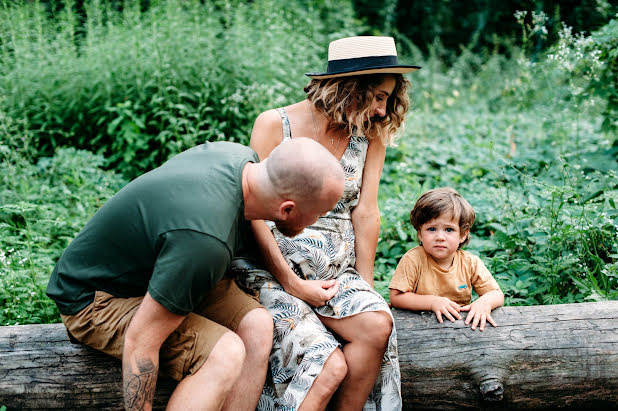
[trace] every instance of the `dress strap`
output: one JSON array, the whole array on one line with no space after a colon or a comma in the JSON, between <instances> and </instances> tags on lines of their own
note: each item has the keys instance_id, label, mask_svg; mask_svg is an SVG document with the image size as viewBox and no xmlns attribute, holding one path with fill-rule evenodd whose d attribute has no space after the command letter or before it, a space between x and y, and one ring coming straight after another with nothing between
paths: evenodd
<instances>
[{"instance_id":1,"label":"dress strap","mask_svg":"<svg viewBox=\"0 0 618 411\"><path fill-rule=\"evenodd\" d=\"M283 142L292 138L291 133L291 131L289 119L286 112L285 113L285 109L281 107L282 108L277 108L277 110L280 115L282 119L283 135Z\"/></svg>"}]
</instances>

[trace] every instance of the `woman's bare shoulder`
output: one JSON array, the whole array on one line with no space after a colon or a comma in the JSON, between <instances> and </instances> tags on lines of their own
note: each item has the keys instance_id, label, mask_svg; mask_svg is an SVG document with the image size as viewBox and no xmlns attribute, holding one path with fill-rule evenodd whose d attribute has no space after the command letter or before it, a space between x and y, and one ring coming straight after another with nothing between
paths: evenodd
<instances>
[{"instance_id":1,"label":"woman's bare shoulder","mask_svg":"<svg viewBox=\"0 0 618 411\"><path fill-rule=\"evenodd\" d=\"M259 114L254 123L254 127L253 128L255 132L256 127L263 127L267 128L280 127L281 123L281 117L276 109L271 109L263 112Z\"/></svg>"},{"instance_id":2,"label":"woman's bare shoulder","mask_svg":"<svg viewBox=\"0 0 618 411\"><path fill-rule=\"evenodd\" d=\"M263 112L256 118L251 135L250 141L250 145L256 152L261 160L266 158L275 147L282 141L283 134L281 117L275 108Z\"/></svg>"},{"instance_id":3,"label":"woman's bare shoulder","mask_svg":"<svg viewBox=\"0 0 618 411\"><path fill-rule=\"evenodd\" d=\"M270 109L260 113L256 120L256 124L260 123L260 125L272 126L274 124L281 125L281 115L275 107L274 109ZM304 100L287 106L282 107L285 113L289 117L295 117L302 114L305 114L306 108L303 106L306 104Z\"/></svg>"},{"instance_id":4,"label":"woman's bare shoulder","mask_svg":"<svg viewBox=\"0 0 618 411\"><path fill-rule=\"evenodd\" d=\"M307 100L303 100L303 101L298 102L284 107L284 109L288 115L289 116L308 115L309 113L308 109Z\"/></svg>"}]
</instances>

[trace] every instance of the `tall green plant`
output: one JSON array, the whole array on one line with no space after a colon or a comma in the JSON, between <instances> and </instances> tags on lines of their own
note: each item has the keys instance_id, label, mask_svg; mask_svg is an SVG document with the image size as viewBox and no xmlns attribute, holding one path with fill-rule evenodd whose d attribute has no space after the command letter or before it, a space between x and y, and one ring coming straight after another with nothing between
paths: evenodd
<instances>
[{"instance_id":1,"label":"tall green plant","mask_svg":"<svg viewBox=\"0 0 618 411\"><path fill-rule=\"evenodd\" d=\"M382 223L376 266L381 284L386 284L403 252L417 244L414 230L409 223L407 214L420 194L428 189L448 185L457 189L475 208L477 216L468 250L481 255L505 291L508 304L541 304L618 298L618 280L616 273L618 242L618 189L616 136L600 129L606 100L588 88L604 65L595 51L594 40L564 31L559 43L549 49L547 56L532 61L515 49L512 60L498 54L485 58L464 51L451 67L441 65L435 54L431 54L420 71L411 76L416 105L409 118L398 148L387 153L380 192Z\"/></svg>"},{"instance_id":2,"label":"tall green plant","mask_svg":"<svg viewBox=\"0 0 618 411\"><path fill-rule=\"evenodd\" d=\"M52 268L66 246L92 215L111 195L126 183L119 175L101 170L104 161L102 157L71 148L59 149L52 158L40 158L35 164L30 142L31 136L25 131L23 122L13 120L0 111L0 325L48 322L59 321L59 316L55 304L45 296L46 285Z\"/></svg>"},{"instance_id":3,"label":"tall green plant","mask_svg":"<svg viewBox=\"0 0 618 411\"><path fill-rule=\"evenodd\" d=\"M589 47L598 52L598 56L603 65L598 76L594 78L590 85L591 90L593 95L599 96L601 100L606 100L603 125L604 130L615 133L618 129L618 15L606 25L591 35L593 45Z\"/></svg>"},{"instance_id":4,"label":"tall green plant","mask_svg":"<svg viewBox=\"0 0 618 411\"><path fill-rule=\"evenodd\" d=\"M49 156L57 146L72 146L104 154L109 165L129 176L135 176L156 166L174 154L205 140L227 140L247 143L254 120L260 111L298 99L306 82L305 72L323 68L326 46L332 38L353 34L358 28L349 0L317 3L295 1L284 7L272 0L263 0L249 3L237 1L187 1L173 0L152 2L146 12L141 9L139 0L127 1L120 12L105 2L91 0L84 3L85 17L76 19L74 3L68 0L56 15L51 16L37 3L19 4L4 2L0 10L0 94L5 95L2 109L15 118L26 117L29 129L39 137L39 151Z\"/></svg>"}]
</instances>

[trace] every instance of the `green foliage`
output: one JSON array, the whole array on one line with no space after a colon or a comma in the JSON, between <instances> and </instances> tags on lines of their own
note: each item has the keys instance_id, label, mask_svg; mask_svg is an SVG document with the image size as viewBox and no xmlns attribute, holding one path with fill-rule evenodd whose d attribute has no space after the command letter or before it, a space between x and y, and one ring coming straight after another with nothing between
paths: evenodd
<instances>
[{"instance_id":1,"label":"green foliage","mask_svg":"<svg viewBox=\"0 0 618 411\"><path fill-rule=\"evenodd\" d=\"M46 9L38 3L0 2L0 313L0 325L58 321L57 309L44 294L48 276L62 251L90 217L126 180L158 165L170 156L207 139L247 142L254 119L263 110L302 99L303 72L323 69L328 41L362 31L348 0L314 1L294 0L283 7L271 0L244 2L237 0L123 2L64 2L59 7ZM508 304L542 304L618 298L618 195L616 121L616 37L616 19L588 36L572 35L572 29L550 30L546 37L541 25L548 20L539 13L524 16L518 31L522 40L521 49L509 46L508 54L473 54L474 44L460 49L455 60L443 60L451 52L435 41L424 56L404 35L397 38L402 61L423 65L423 69L411 74L413 108L397 148L388 149L380 188L381 232L377 251L375 287L387 297L388 283L400 257L418 242L407 217L420 193L438 186L453 185L478 211L468 250L482 257L505 291ZM384 10L396 10L396 2L387 1ZM112 166L118 174L102 171Z\"/></svg>"},{"instance_id":2,"label":"green foliage","mask_svg":"<svg viewBox=\"0 0 618 411\"><path fill-rule=\"evenodd\" d=\"M0 95L6 96L0 108L13 118L25 118L32 133L39 137L38 150L48 156L58 147L69 146L86 149L104 155L108 165L132 178L160 164L173 155L206 140L226 140L247 143L254 119L264 109L300 99L306 79L302 73L324 67L325 46L330 39L351 34L359 27L348 1L294 2L285 7L272 0L253 2L227 1L185 1L175 0L152 2L148 10L142 11L138 0L125 2L120 11L99 0L86 1L83 6L84 16L76 13L75 3L67 0L61 9L51 16L37 3L4 3L0 8Z\"/></svg>"},{"instance_id":3,"label":"green foliage","mask_svg":"<svg viewBox=\"0 0 618 411\"><path fill-rule=\"evenodd\" d=\"M303 96L302 87L307 81L304 72L323 69L329 40L355 33L359 25L348 1L290 2L284 7L270 0L249 3L238 1L156 1L143 8L141 2L67 1L51 3L0 2L0 306L0 325L59 321L55 305L43 294L52 268L64 249L92 215L126 180L102 169L111 167L130 178L164 162L168 157L205 140L228 140L247 143L253 121L262 110L295 101Z\"/></svg>"},{"instance_id":4,"label":"green foliage","mask_svg":"<svg viewBox=\"0 0 618 411\"><path fill-rule=\"evenodd\" d=\"M41 158L35 165L30 162L29 135L23 131L23 125L4 116L0 113L0 206L0 325L55 322L60 319L55 304L44 294L52 268L66 246L92 215L111 195L125 184L124 179L114 173L100 169L105 161L102 156L71 148L59 149L52 158Z\"/></svg>"},{"instance_id":5,"label":"green foliage","mask_svg":"<svg viewBox=\"0 0 618 411\"><path fill-rule=\"evenodd\" d=\"M382 227L376 267L378 280L389 279L400 256L417 243L414 229L408 221L408 214L420 194L428 189L447 185L456 188L475 208L477 216L468 250L482 257L501 285L507 297L507 304L545 304L618 298L617 264L618 260L618 188L616 135L601 128L606 108L604 95L591 86L605 66L601 60L596 38L573 35L565 28L559 42L548 50L548 56L534 62L515 51L513 60L496 54L486 60L464 51L451 68L444 68L431 56L425 64L425 68L412 75L418 105L410 116L398 147L388 152L380 192Z\"/></svg>"},{"instance_id":6,"label":"green foliage","mask_svg":"<svg viewBox=\"0 0 618 411\"><path fill-rule=\"evenodd\" d=\"M598 52L599 60L604 63L600 71L599 75L594 78L590 85L590 90L601 98L607 102L604 114L603 128L607 131L612 132L618 131L618 18L614 18L606 25L591 35L593 46L593 50Z\"/></svg>"},{"instance_id":7,"label":"green foliage","mask_svg":"<svg viewBox=\"0 0 618 411\"><path fill-rule=\"evenodd\" d=\"M519 10L545 11L547 19L545 32L547 36L538 36L530 40L529 46L532 53L541 53L556 41L564 21L576 31L590 33L607 23L618 11L616 3L604 0L583 0L566 2L562 0L480 0L402 1L390 0L379 2L368 0L353 0L360 17L364 18L371 27L373 32L405 36L427 53L436 42L444 45L442 57L450 59L466 48L471 48L476 53L497 51L510 54L514 39L521 35L521 27L518 21L513 19L513 14ZM534 27L531 11L524 21Z\"/></svg>"}]
</instances>

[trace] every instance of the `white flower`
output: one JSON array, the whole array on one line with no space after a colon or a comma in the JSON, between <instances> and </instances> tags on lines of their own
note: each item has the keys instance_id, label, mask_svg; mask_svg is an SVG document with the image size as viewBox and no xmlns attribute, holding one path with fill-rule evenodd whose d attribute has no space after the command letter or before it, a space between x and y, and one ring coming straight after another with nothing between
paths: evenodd
<instances>
[{"instance_id":1,"label":"white flower","mask_svg":"<svg viewBox=\"0 0 618 411\"><path fill-rule=\"evenodd\" d=\"M523 11L517 10L514 14L515 19L517 20L519 24L523 24L523 22L528 12L527 11Z\"/></svg>"}]
</instances>

